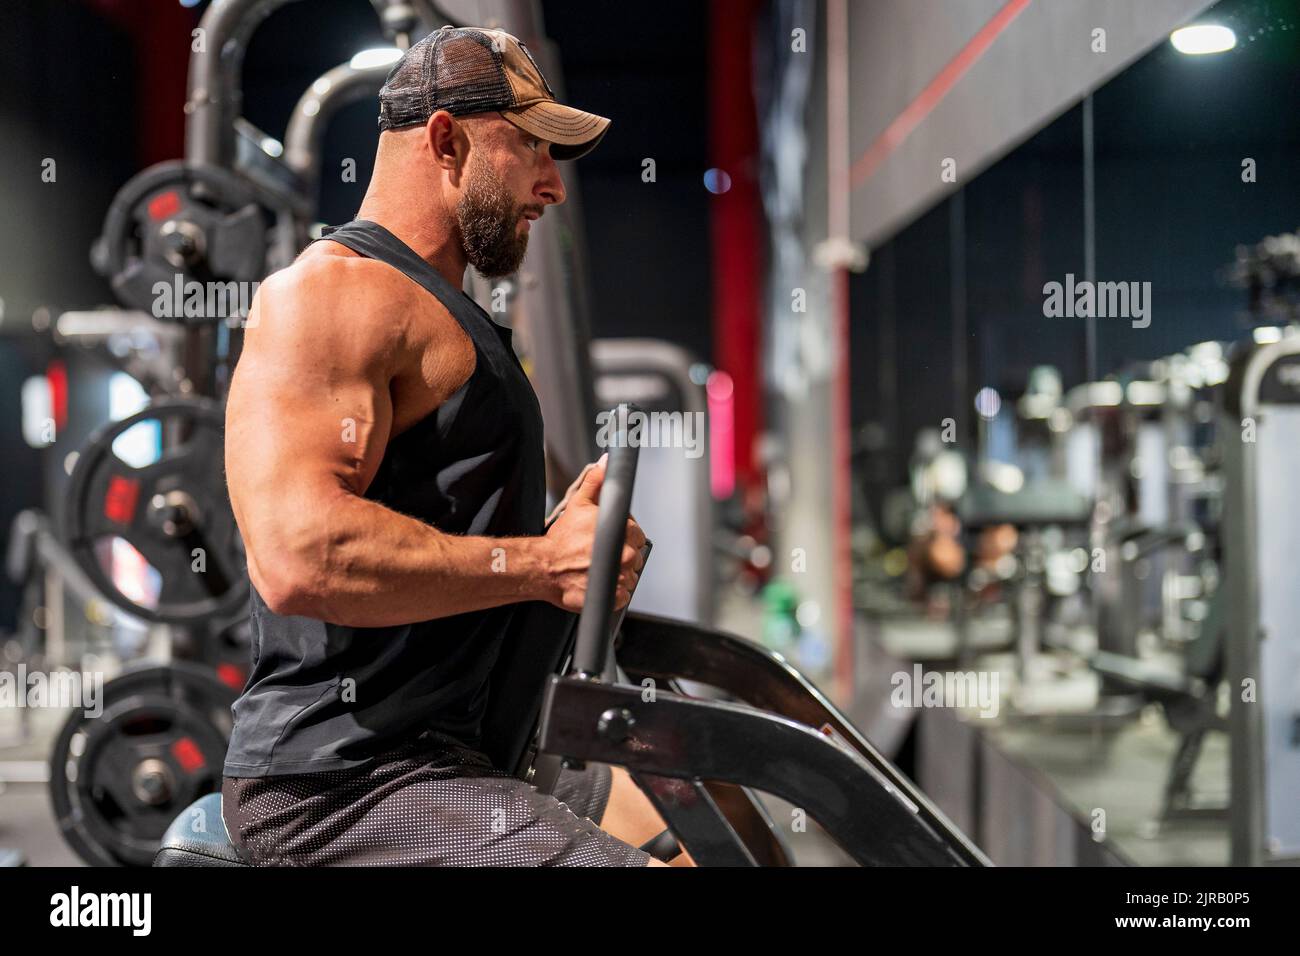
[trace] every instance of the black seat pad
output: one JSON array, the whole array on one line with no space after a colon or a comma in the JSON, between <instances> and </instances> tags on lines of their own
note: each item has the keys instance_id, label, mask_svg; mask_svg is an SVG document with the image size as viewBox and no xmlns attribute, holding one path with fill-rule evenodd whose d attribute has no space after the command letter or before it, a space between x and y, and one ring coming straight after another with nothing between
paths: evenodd
<instances>
[{"instance_id":1,"label":"black seat pad","mask_svg":"<svg viewBox=\"0 0 1300 956\"><path fill-rule=\"evenodd\" d=\"M164 834L153 865L157 867L222 867L245 866L228 835L222 814L221 793L215 792L203 797L193 803L175 819Z\"/></svg>"}]
</instances>

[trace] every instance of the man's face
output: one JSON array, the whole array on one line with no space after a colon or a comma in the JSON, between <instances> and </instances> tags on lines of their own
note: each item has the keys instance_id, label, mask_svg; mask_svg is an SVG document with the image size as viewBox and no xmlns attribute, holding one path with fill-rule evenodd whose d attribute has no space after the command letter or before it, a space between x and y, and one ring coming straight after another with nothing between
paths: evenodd
<instances>
[{"instance_id":1,"label":"man's face","mask_svg":"<svg viewBox=\"0 0 1300 956\"><path fill-rule=\"evenodd\" d=\"M549 155L550 145L497 117L489 128L482 128L472 137L463 190L456 206L456 214L464 251L470 264L485 278L508 276L518 270L527 249L530 221L541 216L545 206L564 201L564 189L555 163Z\"/></svg>"}]
</instances>

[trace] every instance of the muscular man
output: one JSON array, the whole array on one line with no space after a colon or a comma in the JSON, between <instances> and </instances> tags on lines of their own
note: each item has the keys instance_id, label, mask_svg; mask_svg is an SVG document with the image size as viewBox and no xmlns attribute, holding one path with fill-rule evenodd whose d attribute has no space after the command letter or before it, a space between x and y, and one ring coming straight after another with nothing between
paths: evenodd
<instances>
[{"instance_id":1,"label":"muscular man","mask_svg":"<svg viewBox=\"0 0 1300 956\"><path fill-rule=\"evenodd\" d=\"M603 463L588 467L546 533L542 423L537 399L511 348L511 336L460 290L467 264L489 278L516 272L526 251L530 223L566 197L556 160L575 159L598 144L610 120L558 104L527 49L500 31L443 28L412 47L391 72L382 91L375 172L355 221L329 232L259 288L227 407L226 464L230 495L247 550L254 631L253 671L237 704L223 790L226 826L244 855L257 865L644 865L652 860L637 848L665 826L623 771L566 772L554 797L500 771L477 749L492 665L523 601L545 601L576 612L583 604ZM644 535L629 521L618 598L622 607L635 583Z\"/></svg>"}]
</instances>

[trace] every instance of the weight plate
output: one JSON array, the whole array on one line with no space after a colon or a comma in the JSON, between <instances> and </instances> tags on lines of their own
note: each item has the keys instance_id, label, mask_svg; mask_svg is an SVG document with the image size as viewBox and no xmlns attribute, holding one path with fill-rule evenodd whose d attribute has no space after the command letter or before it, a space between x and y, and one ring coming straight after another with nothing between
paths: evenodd
<instances>
[{"instance_id":1,"label":"weight plate","mask_svg":"<svg viewBox=\"0 0 1300 956\"><path fill-rule=\"evenodd\" d=\"M268 211L258 204L251 188L235 174L219 167L170 160L141 171L119 190L106 214L102 233L92 249L92 263L98 272L108 278L120 300L129 307L151 312L157 317L187 324L204 324L224 317L216 315L177 316L171 309L161 314L154 307L158 282L170 289L174 282L253 282L265 277Z\"/></svg>"},{"instance_id":2,"label":"weight plate","mask_svg":"<svg viewBox=\"0 0 1300 956\"><path fill-rule=\"evenodd\" d=\"M77 710L65 723L51 755L50 792L56 820L68 844L91 866L150 866L167 827L193 800L219 789L232 721L230 708L237 695L209 671L195 665L175 661L168 665L143 665L130 668L103 686L101 714L92 718Z\"/></svg>"},{"instance_id":3,"label":"weight plate","mask_svg":"<svg viewBox=\"0 0 1300 956\"><path fill-rule=\"evenodd\" d=\"M232 620L245 612L249 595L244 551L225 488L223 461L223 421L220 406L205 400L176 399L154 404L134 415L99 429L79 454L71 475L64 517L69 552L104 595L128 612L149 621L193 626L217 615ZM165 450L147 463L131 464L120 456L133 448L114 449L118 438L145 422L156 422ZM153 438L146 433L142 444L149 446L143 458L152 458Z\"/></svg>"}]
</instances>

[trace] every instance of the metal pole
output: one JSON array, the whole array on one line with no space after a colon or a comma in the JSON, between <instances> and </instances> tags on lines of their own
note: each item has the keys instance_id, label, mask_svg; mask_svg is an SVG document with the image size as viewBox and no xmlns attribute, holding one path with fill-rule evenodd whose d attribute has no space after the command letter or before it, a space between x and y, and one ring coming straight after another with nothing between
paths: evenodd
<instances>
[{"instance_id":1,"label":"metal pole","mask_svg":"<svg viewBox=\"0 0 1300 956\"><path fill-rule=\"evenodd\" d=\"M201 48L194 50L190 58L186 110L186 159L193 163L210 163L228 167L233 160L233 122L242 110L242 63L251 34L275 10L296 0L213 0L200 22ZM389 0L371 0L386 34L396 42L414 26L430 32L449 20L431 0L416 0L406 3Z\"/></svg>"},{"instance_id":2,"label":"metal pole","mask_svg":"<svg viewBox=\"0 0 1300 956\"><path fill-rule=\"evenodd\" d=\"M1090 94L1084 98L1082 108L1083 130L1083 208L1085 279L1092 284L1096 278L1095 194L1093 99ZM1085 332L1085 382L1097 381L1097 328L1095 315L1086 317Z\"/></svg>"},{"instance_id":3,"label":"metal pole","mask_svg":"<svg viewBox=\"0 0 1300 956\"><path fill-rule=\"evenodd\" d=\"M585 464L597 457L594 439L596 406L591 359L591 293L580 185L574 169L566 162L563 173L568 199L534 224L526 260L518 276L519 295L511 309L517 336L521 335L530 365L530 374L546 423L548 474L553 480L550 490L558 496ZM493 5L480 0L479 18L520 38L533 53L559 99L564 100L564 80L558 48L546 38L540 0L498 0Z\"/></svg>"},{"instance_id":4,"label":"metal pole","mask_svg":"<svg viewBox=\"0 0 1300 956\"><path fill-rule=\"evenodd\" d=\"M248 40L255 29L274 10L294 0L214 0L202 18L195 41L200 46L193 50L189 63L185 137L187 162L198 164L207 163L229 168L233 158L233 121L240 113L242 102L241 70Z\"/></svg>"},{"instance_id":5,"label":"metal pole","mask_svg":"<svg viewBox=\"0 0 1300 956\"><path fill-rule=\"evenodd\" d=\"M850 390L849 367L849 275L846 261L840 260L833 269L831 279L832 344L831 395L831 468L832 474L834 617L835 631L834 686L838 700L849 701L853 690L853 628L851 531ZM829 0L827 10L827 80L828 230L830 241L847 245L850 231L849 124L848 0Z\"/></svg>"},{"instance_id":6,"label":"metal pole","mask_svg":"<svg viewBox=\"0 0 1300 956\"><path fill-rule=\"evenodd\" d=\"M970 397L968 383L966 264L964 201L964 186L955 192L950 202L950 306L952 319L953 405L958 422L970 420ZM965 433L969 438L969 428Z\"/></svg>"}]
</instances>

